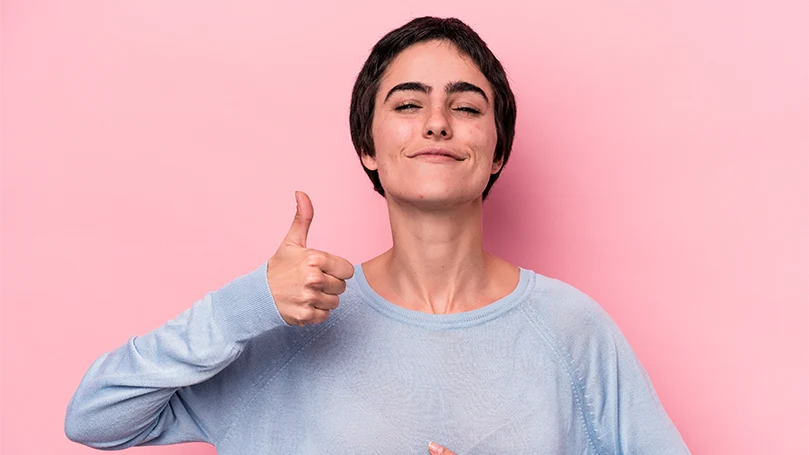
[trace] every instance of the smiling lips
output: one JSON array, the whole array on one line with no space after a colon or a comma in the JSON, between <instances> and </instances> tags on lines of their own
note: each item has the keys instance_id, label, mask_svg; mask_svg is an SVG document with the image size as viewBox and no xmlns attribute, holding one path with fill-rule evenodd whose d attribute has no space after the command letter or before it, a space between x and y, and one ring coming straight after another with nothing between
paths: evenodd
<instances>
[{"instance_id":1,"label":"smiling lips","mask_svg":"<svg viewBox=\"0 0 809 455\"><path fill-rule=\"evenodd\" d=\"M410 156L412 158L420 157L424 159L428 159L431 161L444 161L450 159L461 161L465 159L451 150L445 148L435 147L430 147L428 148L422 149Z\"/></svg>"}]
</instances>

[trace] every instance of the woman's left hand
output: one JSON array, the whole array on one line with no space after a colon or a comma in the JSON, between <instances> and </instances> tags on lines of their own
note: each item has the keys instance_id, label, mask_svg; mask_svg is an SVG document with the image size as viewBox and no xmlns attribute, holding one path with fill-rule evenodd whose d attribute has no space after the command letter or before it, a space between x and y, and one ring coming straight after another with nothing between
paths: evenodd
<instances>
[{"instance_id":1,"label":"woman's left hand","mask_svg":"<svg viewBox=\"0 0 809 455\"><path fill-rule=\"evenodd\" d=\"M430 455L458 455L449 449L442 446L434 442L429 442L428 448Z\"/></svg>"}]
</instances>

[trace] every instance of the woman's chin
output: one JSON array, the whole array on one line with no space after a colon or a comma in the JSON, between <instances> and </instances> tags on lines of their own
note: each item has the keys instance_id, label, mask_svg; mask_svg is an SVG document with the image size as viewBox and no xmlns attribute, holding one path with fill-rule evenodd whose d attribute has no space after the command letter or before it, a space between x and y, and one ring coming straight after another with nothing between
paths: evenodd
<instances>
[{"instance_id":1,"label":"woman's chin","mask_svg":"<svg viewBox=\"0 0 809 455\"><path fill-rule=\"evenodd\" d=\"M386 191L396 202L423 208L426 210L446 210L453 206L468 204L482 198L482 190L476 193L467 191L449 191L445 189L423 189L415 192L398 193Z\"/></svg>"}]
</instances>

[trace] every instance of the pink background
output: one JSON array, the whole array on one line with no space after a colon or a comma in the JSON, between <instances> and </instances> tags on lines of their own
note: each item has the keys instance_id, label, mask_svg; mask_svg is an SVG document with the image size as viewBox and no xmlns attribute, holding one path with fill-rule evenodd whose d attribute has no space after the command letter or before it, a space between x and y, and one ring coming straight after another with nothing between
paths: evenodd
<instances>
[{"instance_id":1,"label":"pink background","mask_svg":"<svg viewBox=\"0 0 809 455\"><path fill-rule=\"evenodd\" d=\"M0 454L99 453L69 441L63 434L65 407L87 368L97 356L171 319L205 294L257 266L274 252L293 218L295 189L308 191L316 211L308 244L359 263L385 250L390 242L385 201L374 193L351 146L346 120L352 83L372 45L388 31L419 15L458 16L477 29L506 67L518 100L518 129L512 158L485 205L486 246L511 262L569 282L596 299L616 320L646 367L669 414L695 454L800 454L809 451L809 50L809 7L802 1L540 2L409 2L349 1L315 4L275 1L209 2L203 1L2 1L2 101L0 317ZM214 454L210 445L190 444L136 450L142 454Z\"/></svg>"}]
</instances>

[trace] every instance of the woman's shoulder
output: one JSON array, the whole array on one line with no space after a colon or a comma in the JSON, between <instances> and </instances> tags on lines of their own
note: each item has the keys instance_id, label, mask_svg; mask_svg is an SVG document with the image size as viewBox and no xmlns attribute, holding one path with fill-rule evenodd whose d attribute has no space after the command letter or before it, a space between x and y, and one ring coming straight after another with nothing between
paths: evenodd
<instances>
[{"instance_id":1,"label":"woman's shoulder","mask_svg":"<svg viewBox=\"0 0 809 455\"><path fill-rule=\"evenodd\" d=\"M534 284L530 294L522 307L527 318L539 329L546 332L551 336L566 344L584 338L596 338L611 337L620 332L616 324L604 308L591 296L581 289L569 282L528 269L533 276Z\"/></svg>"}]
</instances>

